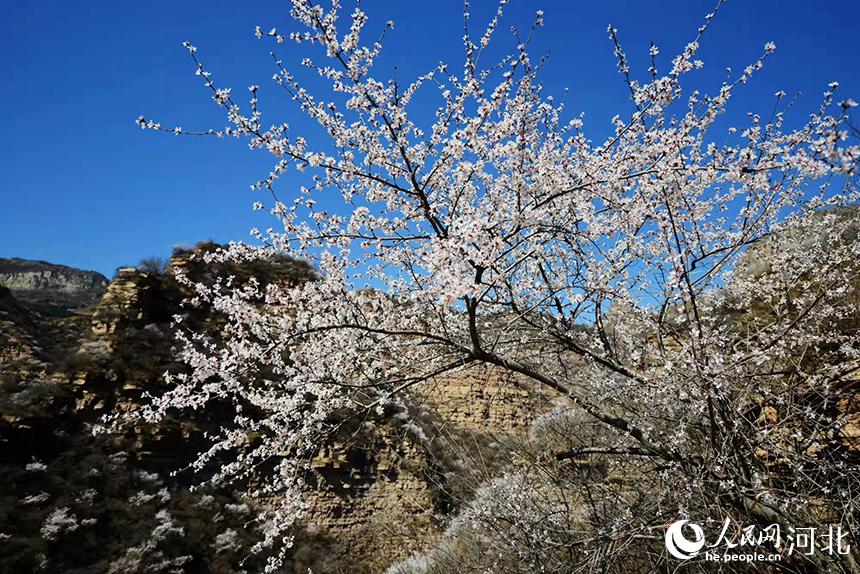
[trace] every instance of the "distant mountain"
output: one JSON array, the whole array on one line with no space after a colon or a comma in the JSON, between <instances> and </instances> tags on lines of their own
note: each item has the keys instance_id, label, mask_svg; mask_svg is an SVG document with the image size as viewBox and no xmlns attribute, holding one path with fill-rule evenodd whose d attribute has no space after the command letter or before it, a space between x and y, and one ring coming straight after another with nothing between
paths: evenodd
<instances>
[{"instance_id":1,"label":"distant mountain","mask_svg":"<svg viewBox=\"0 0 860 574\"><path fill-rule=\"evenodd\" d=\"M52 314L67 314L72 310L93 305L98 302L106 290L109 282L106 277L96 271L86 271L52 263L16 258L0 258L0 285L9 289L16 299L43 313Z\"/></svg>"}]
</instances>

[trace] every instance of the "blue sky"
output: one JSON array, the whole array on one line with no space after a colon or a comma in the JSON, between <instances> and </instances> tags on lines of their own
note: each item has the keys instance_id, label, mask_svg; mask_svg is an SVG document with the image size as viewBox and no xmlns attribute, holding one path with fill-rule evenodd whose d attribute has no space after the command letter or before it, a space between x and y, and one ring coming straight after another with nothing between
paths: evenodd
<instances>
[{"instance_id":1,"label":"blue sky","mask_svg":"<svg viewBox=\"0 0 860 574\"><path fill-rule=\"evenodd\" d=\"M244 94L248 84L259 84L262 110L276 112L268 121L289 121L295 136L308 126L304 118L272 83L271 44L254 39L253 26L290 28L287 2L82 1L19 1L5 3L0 29L0 92L6 110L0 128L0 256L42 259L111 274L115 268L151 255L169 255L172 245L212 238L217 241L246 240L249 228L270 226L270 216L250 209L256 197L247 187L267 172L271 157L248 151L244 143L175 136L140 130L133 123L138 114L187 129L221 127L225 120L196 76L180 42L187 39L198 46L200 55L219 83ZM543 78L546 94L561 96L566 87L569 112L586 112L586 129L595 140L606 133L609 117L627 111L626 90L617 71L605 27L610 23L617 27L635 75L644 76L650 40L661 46L660 68L691 39L714 0L578 2L512 0L495 41L497 51L512 46L509 26L529 27L536 9L544 9L546 22L534 43L533 53L551 53ZM732 104L737 119L748 111L770 113L774 91L801 92L794 114L795 124L816 108L828 81L839 80L842 96L860 99L857 29L860 5L849 2L728 1L704 39L700 55L706 67L691 78L696 87L715 92L727 66L738 70L755 59L766 41L774 40L779 48L763 70ZM370 0L363 4L370 18L368 30L380 29L389 18L396 23L376 72L381 77L396 66L398 78L405 82L442 60L457 68L461 65L462 1L413 2ZM473 0L474 33L493 9L493 1ZM303 54L290 46L284 49L285 62ZM288 187L302 183L296 178L285 182Z\"/></svg>"}]
</instances>

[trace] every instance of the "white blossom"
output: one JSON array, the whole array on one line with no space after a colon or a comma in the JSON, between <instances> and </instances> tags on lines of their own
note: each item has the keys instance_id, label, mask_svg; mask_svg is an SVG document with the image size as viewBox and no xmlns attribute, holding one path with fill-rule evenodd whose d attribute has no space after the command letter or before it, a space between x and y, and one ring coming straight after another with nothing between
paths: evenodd
<instances>
[{"instance_id":1,"label":"white blossom","mask_svg":"<svg viewBox=\"0 0 860 574\"><path fill-rule=\"evenodd\" d=\"M769 41L762 55L725 83L703 92L686 90L686 74L705 65L696 57L712 14L661 76L652 64L650 81L635 81L614 27L607 28L632 101L612 119L608 138L590 139L582 119L567 120L565 107L545 95L526 41L496 63L481 57L502 17L502 2L480 38L464 35L465 62L456 74L442 63L405 85L373 74L382 43L362 43L367 19L359 7L341 25L337 1L328 9L306 0L290 2L297 32L255 31L259 38L319 45L297 69L329 87L312 93L275 53L276 82L329 139L317 147L282 122L263 123L255 98L246 110L191 56L214 99L226 112L228 127L197 133L239 138L272 156L272 170L251 187L274 195L279 229L252 230L259 245L234 244L204 257L206 264L239 265L285 255L314 263L314 277L276 285L214 277L210 282L178 276L196 302L223 316L223 330L216 335L179 324L180 355L191 371L169 376L170 389L137 413L153 423L171 412L204 408L209 401L232 402L238 411L193 465L198 470L217 463L216 485L232 479L257 485L247 493L262 504L263 547L290 544L289 527L304 514L301 461L317 451L340 416L377 417L418 385L480 365L501 369L553 394L601 432L604 452L655 459L662 488L655 496L667 507L685 509L702 499L734 511L756 499L747 466L758 465L776 490L780 480L756 449L781 447L752 416L760 401L777 403L800 434L821 423L786 388L821 388L821 377L800 364L812 348L832 359L858 353L856 340L832 326L855 311L837 286L850 284L850 264L860 254L852 219L839 210L859 200L855 187L834 184L853 181L860 148L846 141L849 125L829 98L803 125L787 128L781 112L750 114L743 125L723 127L722 119L736 91L753 79L777 46ZM518 473L489 483L455 526L501 514L512 517L538 499ZM799 469L796 486L778 504L803 508L821 489ZM804 453L792 453L809 468L826 468L834 481L850 481L848 468ZM436 89L439 103L430 122L410 110L416 93ZM744 254L752 249L765 249L768 264L760 270ZM289 192L277 188L284 173L302 180L302 187ZM606 532L621 532L631 518L619 513ZM536 519L525 535L536 538L546 527ZM794 386L783 386L776 372L790 371ZM409 432L423 443L428 436L408 422ZM262 467L273 468L262 480L248 480ZM141 127L171 131L141 117ZM822 241L796 239L800 228ZM280 553L266 567L273 572L284 559Z\"/></svg>"}]
</instances>

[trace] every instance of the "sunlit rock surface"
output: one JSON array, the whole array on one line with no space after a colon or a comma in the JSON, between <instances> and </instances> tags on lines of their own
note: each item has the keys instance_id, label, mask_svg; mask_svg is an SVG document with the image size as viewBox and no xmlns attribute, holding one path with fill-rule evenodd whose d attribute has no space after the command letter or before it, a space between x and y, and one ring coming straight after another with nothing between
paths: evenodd
<instances>
[{"instance_id":1,"label":"sunlit rock surface","mask_svg":"<svg viewBox=\"0 0 860 574\"><path fill-rule=\"evenodd\" d=\"M102 274L92 271L87 271L40 261L34 261L16 258L6 259L0 258L0 285L9 289L16 299L46 313L66 313L75 309L92 305L98 302L108 285L108 280Z\"/></svg>"}]
</instances>

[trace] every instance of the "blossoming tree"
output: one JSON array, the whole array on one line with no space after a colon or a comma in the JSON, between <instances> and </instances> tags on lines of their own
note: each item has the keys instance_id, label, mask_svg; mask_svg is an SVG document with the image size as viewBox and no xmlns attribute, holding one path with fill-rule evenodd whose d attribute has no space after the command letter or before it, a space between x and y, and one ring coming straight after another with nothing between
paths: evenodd
<instances>
[{"instance_id":1,"label":"blossoming tree","mask_svg":"<svg viewBox=\"0 0 860 574\"><path fill-rule=\"evenodd\" d=\"M614 117L611 137L595 143L585 135L583 123L542 93L538 78L543 63L528 56L529 39L544 17L541 12L513 54L488 64L485 51L501 19L504 1L480 38L464 34L465 62L456 72L442 64L408 84L373 76L382 41L362 42L367 16L357 7L342 31L339 1L326 8L305 0L291 0L295 32L256 29L257 36L276 45L294 43L310 51L301 64L326 82L328 93L313 94L273 51L274 81L328 136L317 147L283 123L265 124L254 85L247 105L215 81L191 44L185 44L200 76L230 123L223 129L189 133L139 117L141 128L242 139L275 157L271 172L251 187L267 195L254 207L271 211L283 228L257 234L257 245L233 244L208 258L214 263L247 261L282 254L315 262L318 278L294 284L234 283L229 276L194 284L196 303L209 305L229 319L217 337L177 325L188 372L171 376L171 388L142 414L155 421L172 409L198 408L213 400L233 402L236 415L198 464L220 461L218 479L243 479L269 468L253 493L268 500L269 542L279 540L301 512L302 459L349 413L380 412L429 380L482 363L506 370L561 397L568 411L601 431L554 457L559 461L599 455L641 469L645 460L654 479L652 524L697 510L757 522L792 523L813 501L834 515L856 513L854 456L838 435L844 420L817 405L833 401L860 348L846 322L857 320L857 212L838 208L857 201L854 179L859 146L848 144L850 99L837 103L831 83L820 108L797 130L784 127L785 94L777 92L774 109L737 129L715 128L734 92L761 68L776 46L767 43L760 58L709 95L682 89L685 74L703 65L695 56L713 13L665 72L658 71L658 49L652 45L648 80L633 79L614 28L608 29L631 102ZM410 107L419 90L438 93L435 117L425 124ZM299 190L279 189L279 179L292 168L304 173L308 183ZM797 238L801 221L812 240Z\"/></svg>"}]
</instances>

